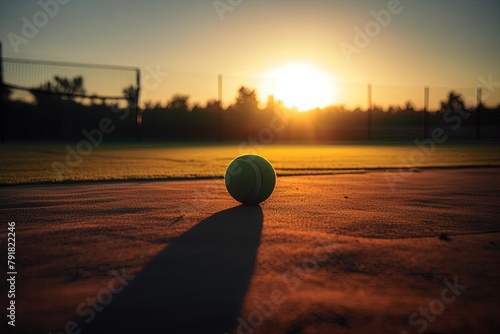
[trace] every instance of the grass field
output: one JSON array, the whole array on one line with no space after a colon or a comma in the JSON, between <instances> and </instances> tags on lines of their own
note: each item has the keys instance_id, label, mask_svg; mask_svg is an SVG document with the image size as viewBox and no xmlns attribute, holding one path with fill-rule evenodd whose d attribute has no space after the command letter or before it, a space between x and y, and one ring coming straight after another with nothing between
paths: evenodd
<instances>
[{"instance_id":1,"label":"grass field","mask_svg":"<svg viewBox=\"0 0 500 334\"><path fill-rule=\"evenodd\" d=\"M192 179L222 177L226 167L233 158L243 153L259 153L272 162L279 176L288 175L329 174L405 168L456 167L479 166L500 166L500 149L498 144L479 144L441 145L420 147L413 143L401 144L336 144L324 145L300 144L256 146L248 143L218 144L185 143L181 144L112 144L93 147L89 154L78 154L76 144L6 144L0 146L0 184L5 185L47 182L76 181L170 179Z\"/></svg>"}]
</instances>

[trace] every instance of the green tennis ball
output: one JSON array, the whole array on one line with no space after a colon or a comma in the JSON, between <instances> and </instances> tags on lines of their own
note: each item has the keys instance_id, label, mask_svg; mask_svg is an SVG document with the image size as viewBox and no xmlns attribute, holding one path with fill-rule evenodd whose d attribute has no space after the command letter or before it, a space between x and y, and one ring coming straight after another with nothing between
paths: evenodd
<instances>
[{"instance_id":1,"label":"green tennis ball","mask_svg":"<svg viewBox=\"0 0 500 334\"><path fill-rule=\"evenodd\" d=\"M253 154L247 154L235 158L228 166L224 176L226 188L231 196L236 200L247 205L252 205L260 203L266 200L272 193L276 184L276 174L274 169L270 162L261 156Z\"/></svg>"}]
</instances>

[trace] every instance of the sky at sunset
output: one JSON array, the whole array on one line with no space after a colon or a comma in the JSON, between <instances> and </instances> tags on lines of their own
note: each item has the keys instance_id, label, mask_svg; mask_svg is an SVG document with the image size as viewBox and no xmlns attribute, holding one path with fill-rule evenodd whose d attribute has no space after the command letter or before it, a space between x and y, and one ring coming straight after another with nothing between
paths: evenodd
<instances>
[{"instance_id":1,"label":"sky at sunset","mask_svg":"<svg viewBox=\"0 0 500 334\"><path fill-rule=\"evenodd\" d=\"M483 95L488 104L500 103L500 1L402 0L359 1L323 0L300 1L294 0L212 0L154 1L110 0L58 0L24 1L0 0L0 35L4 57L136 66L142 69L142 100L167 101L175 92L191 95L191 102L201 102L217 98L217 75L223 75L223 101L226 105L234 100L238 86L245 85L256 89L262 103L272 91L290 107L309 108L331 104L366 107L366 83L373 83L373 102L380 105L402 104L410 98L418 106L422 105L424 85L431 86L431 108L452 88L462 92L471 104L476 86L483 86ZM42 9L41 3L53 10L34 36L23 36L23 25L43 16L36 16ZM152 80L151 70L159 72L157 79ZM16 44L14 36L21 37L24 42Z\"/></svg>"}]
</instances>

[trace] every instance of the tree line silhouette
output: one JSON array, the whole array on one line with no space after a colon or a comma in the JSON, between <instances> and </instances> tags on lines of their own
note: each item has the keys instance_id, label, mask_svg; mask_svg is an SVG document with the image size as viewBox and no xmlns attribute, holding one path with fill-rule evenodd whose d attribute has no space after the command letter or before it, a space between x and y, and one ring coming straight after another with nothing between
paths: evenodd
<instances>
[{"instance_id":1,"label":"tree line silhouette","mask_svg":"<svg viewBox=\"0 0 500 334\"><path fill-rule=\"evenodd\" d=\"M122 101L86 94L83 77L66 78L58 76L29 91L34 101L12 98L14 90L3 87L4 110L6 140L23 141L70 141L83 139L82 131L98 128L101 120L108 117L113 123L115 129L105 136L105 140L134 140L136 131L140 131L140 138L145 141L164 140L216 140L239 141L258 136L264 128L272 130L272 140L299 141L367 140L367 111L359 108L348 109L341 105L319 108L305 112L297 112L286 108L281 100L276 101L269 95L265 107L260 108L256 90L243 86L238 89L234 102L225 108L216 100L210 100L203 104L190 104L189 95L175 94L163 104L146 101L140 110L138 119L133 111L138 89L132 86L124 87ZM429 129L440 127L446 130L451 138L473 139L478 121L482 124L482 138L500 138L500 105L490 109L482 105L477 108L467 108L460 94L451 90L441 103L439 110L427 113ZM404 106L389 106L385 109L375 105L370 112L372 121L372 139L388 140L393 139L411 139L424 137L424 112L415 108L411 101L407 101ZM454 118L460 117L460 127L455 126ZM271 136L268 130L266 136Z\"/></svg>"}]
</instances>

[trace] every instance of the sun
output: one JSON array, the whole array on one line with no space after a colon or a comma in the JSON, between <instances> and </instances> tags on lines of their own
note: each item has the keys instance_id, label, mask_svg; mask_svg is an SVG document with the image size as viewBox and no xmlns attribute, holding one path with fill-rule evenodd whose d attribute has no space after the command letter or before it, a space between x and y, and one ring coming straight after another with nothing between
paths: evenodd
<instances>
[{"instance_id":1,"label":"sun","mask_svg":"<svg viewBox=\"0 0 500 334\"><path fill-rule=\"evenodd\" d=\"M304 62L293 62L278 66L270 70L266 73L266 77L272 79L273 84L270 95L274 95L275 100L282 100L285 106L291 108L296 108L300 111L305 111L319 107L323 107L337 103L338 91L334 78L326 71L312 64Z\"/></svg>"}]
</instances>

